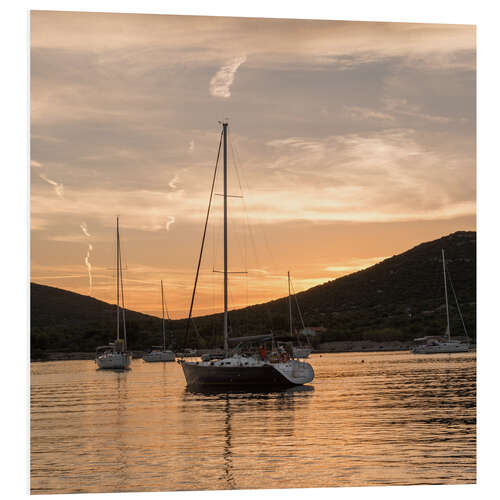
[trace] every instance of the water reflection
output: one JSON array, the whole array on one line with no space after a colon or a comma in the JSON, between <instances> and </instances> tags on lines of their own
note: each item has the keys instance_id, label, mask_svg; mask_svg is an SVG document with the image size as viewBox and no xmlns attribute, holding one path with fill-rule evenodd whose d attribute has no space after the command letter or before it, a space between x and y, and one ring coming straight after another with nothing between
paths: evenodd
<instances>
[{"instance_id":1,"label":"water reflection","mask_svg":"<svg viewBox=\"0 0 500 500\"><path fill-rule=\"evenodd\" d=\"M462 484L475 482L475 355L419 357L403 353L352 353L310 357L316 373L314 385L266 392L187 389L182 371L177 364L149 364L133 359L133 370L124 372L95 371L94 362L76 361L32 364L31 385L31 493L49 493L200 490L422 484Z\"/></svg>"},{"instance_id":2,"label":"water reflection","mask_svg":"<svg viewBox=\"0 0 500 500\"><path fill-rule=\"evenodd\" d=\"M225 388L185 387L182 411L191 413L194 405L200 408L204 415L210 414L212 419L216 419L218 413L224 416L221 426L213 432L213 438L222 445L220 451L223 463L223 473L219 478L224 484L224 488L232 489L243 488L237 482L234 462L237 461L237 469L248 468L250 464L246 462L244 457L251 449L259 458L259 450L260 446L275 448L274 455L279 455L283 452L275 445L280 441L286 440L290 446L294 442L295 424L295 407L300 406L300 411L305 411L310 399L314 392L314 386L306 385L279 390L257 391L240 390L236 391L229 391ZM246 443L245 450L233 444L235 440ZM287 447L287 459L293 455L293 451ZM232 426L235 419L238 424L236 428L236 436ZM235 448L241 452L235 455ZM218 433L222 439L217 439Z\"/></svg>"}]
</instances>

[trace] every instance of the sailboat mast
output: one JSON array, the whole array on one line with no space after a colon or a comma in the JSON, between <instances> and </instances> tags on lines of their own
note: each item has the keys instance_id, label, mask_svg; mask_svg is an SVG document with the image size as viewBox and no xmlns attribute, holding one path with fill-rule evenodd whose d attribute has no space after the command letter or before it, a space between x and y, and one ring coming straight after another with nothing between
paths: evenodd
<instances>
[{"instance_id":1,"label":"sailboat mast","mask_svg":"<svg viewBox=\"0 0 500 500\"><path fill-rule=\"evenodd\" d=\"M161 279L161 287L162 307L162 323L163 343L163 349L165 352L166 348L165 330L165 326L164 301L163 282Z\"/></svg>"},{"instance_id":2,"label":"sailboat mast","mask_svg":"<svg viewBox=\"0 0 500 500\"><path fill-rule=\"evenodd\" d=\"M448 303L447 286L446 271L445 258L444 249L442 249L443 274L444 278L445 300L446 307L447 323L447 330L448 340L450 340L451 336L450 330L449 311Z\"/></svg>"},{"instance_id":3,"label":"sailboat mast","mask_svg":"<svg viewBox=\"0 0 500 500\"><path fill-rule=\"evenodd\" d=\"M123 350L126 351L127 349L127 336L126 332L125 309L124 301L123 280L122 269L121 252L121 248L120 246L119 259L119 272L120 278L121 300L122 319L123 323Z\"/></svg>"},{"instance_id":4,"label":"sailboat mast","mask_svg":"<svg viewBox=\"0 0 500 500\"><path fill-rule=\"evenodd\" d=\"M117 215L116 224L116 278L117 308L116 312L117 314L117 335L116 339L119 340L120 326L120 294L119 281L120 277L119 268L120 242L119 244L119 218Z\"/></svg>"},{"instance_id":5,"label":"sailboat mast","mask_svg":"<svg viewBox=\"0 0 500 500\"><path fill-rule=\"evenodd\" d=\"M289 315L289 322L290 332L290 336L293 336L292 317L292 308L291 299L290 280L290 273L288 270L288 295Z\"/></svg>"},{"instance_id":6,"label":"sailboat mast","mask_svg":"<svg viewBox=\"0 0 500 500\"><path fill-rule=\"evenodd\" d=\"M228 354L228 266L227 243L227 128L228 124L223 122L223 161L224 205L224 350L226 357Z\"/></svg>"}]
</instances>

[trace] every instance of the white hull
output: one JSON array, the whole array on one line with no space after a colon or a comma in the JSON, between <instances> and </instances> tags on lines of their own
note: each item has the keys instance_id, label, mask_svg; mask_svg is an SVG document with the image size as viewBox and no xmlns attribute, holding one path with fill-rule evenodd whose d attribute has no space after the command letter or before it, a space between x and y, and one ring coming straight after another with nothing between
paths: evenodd
<instances>
[{"instance_id":1,"label":"white hull","mask_svg":"<svg viewBox=\"0 0 500 500\"><path fill-rule=\"evenodd\" d=\"M307 359L312 351L312 348L306 347L294 347L293 350L294 358Z\"/></svg>"},{"instance_id":2,"label":"white hull","mask_svg":"<svg viewBox=\"0 0 500 500\"><path fill-rule=\"evenodd\" d=\"M274 369L281 373L284 377L292 383L296 385L301 385L310 382L314 379L314 371L312 367L309 363L296 360L289 360L289 361L282 363L273 364Z\"/></svg>"},{"instance_id":3,"label":"white hull","mask_svg":"<svg viewBox=\"0 0 500 500\"><path fill-rule=\"evenodd\" d=\"M469 344L454 342L441 342L434 345L418 345L413 348L412 352L416 354L424 354L447 353L454 353L469 352Z\"/></svg>"},{"instance_id":4,"label":"white hull","mask_svg":"<svg viewBox=\"0 0 500 500\"><path fill-rule=\"evenodd\" d=\"M165 351L152 351L143 355L143 360L147 362L170 362L175 361L175 353L169 350Z\"/></svg>"},{"instance_id":5,"label":"white hull","mask_svg":"<svg viewBox=\"0 0 500 500\"><path fill-rule=\"evenodd\" d=\"M99 355L96 359L97 364L100 369L128 369L130 365L131 361L131 357L130 353L126 352L112 352Z\"/></svg>"},{"instance_id":6,"label":"white hull","mask_svg":"<svg viewBox=\"0 0 500 500\"><path fill-rule=\"evenodd\" d=\"M299 385L305 384L314 380L314 372L312 367L309 363L296 360L291 360L273 363L268 361L239 355L235 355L230 357L215 361L199 361L191 362L183 361L181 365L188 385L220 385L235 387L269 387Z\"/></svg>"}]
</instances>

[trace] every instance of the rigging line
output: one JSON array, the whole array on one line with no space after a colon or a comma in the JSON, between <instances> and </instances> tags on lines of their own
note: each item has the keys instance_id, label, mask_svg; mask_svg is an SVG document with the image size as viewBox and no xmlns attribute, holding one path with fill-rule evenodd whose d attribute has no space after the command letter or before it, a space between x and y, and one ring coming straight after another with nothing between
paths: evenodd
<instances>
[{"instance_id":1,"label":"rigging line","mask_svg":"<svg viewBox=\"0 0 500 500\"><path fill-rule=\"evenodd\" d=\"M126 332L125 311L124 297L123 282L122 266L121 255L121 246L119 246L120 251L119 254L119 267L120 285L121 289L122 307L123 328L124 344L124 349L126 352L127 348L127 337Z\"/></svg>"},{"instance_id":2,"label":"rigging line","mask_svg":"<svg viewBox=\"0 0 500 500\"><path fill-rule=\"evenodd\" d=\"M251 243L257 266L260 267L260 261L258 255L254 232L249 220L248 211L245 199L243 196L242 201L244 210L248 236ZM236 173L241 194L243 191L241 180L237 166L239 162L239 153L236 144L233 149L233 142L231 142L231 148L233 155ZM266 304L264 307L271 325L270 329L273 334L273 319L270 307ZM270 250L266 235L262 230L268 252L274 265L276 264L273 254ZM248 184L245 177L244 179L246 185L248 188ZM235 161L237 157L238 161ZM246 254L244 258L247 258Z\"/></svg>"},{"instance_id":3,"label":"rigging line","mask_svg":"<svg viewBox=\"0 0 500 500\"><path fill-rule=\"evenodd\" d=\"M455 300L459 314L466 336L469 338L469 337L465 324L461 310L455 291L451 277L448 267L447 268L447 274Z\"/></svg>"},{"instance_id":4,"label":"rigging line","mask_svg":"<svg viewBox=\"0 0 500 500\"><path fill-rule=\"evenodd\" d=\"M191 301L190 307L189 314L186 327L186 343L189 337L189 329L191 321L192 312L200 268L203 252L206 234L210 211L213 195L217 172L220 153L222 142L223 132L221 132L220 140L219 145L214 173L207 212L204 228L201 247L200 252L195 279Z\"/></svg>"},{"instance_id":5,"label":"rigging line","mask_svg":"<svg viewBox=\"0 0 500 500\"><path fill-rule=\"evenodd\" d=\"M241 196L234 196L242 199L243 210L245 214L246 227L247 231L240 231L238 235L238 242L242 251L243 259L243 266L246 272L244 274L248 274L248 263L247 240L247 234L249 231L248 211L246 206L244 192L241 181L239 163L239 157L235 145L233 147L234 141L231 141L230 145L233 161L233 166L236 176ZM245 276L245 287L246 309L245 316L242 320L248 334L249 323L248 318L248 310L249 302L248 297L249 281L248 276ZM241 330L243 334L243 327L240 326Z\"/></svg>"},{"instance_id":6,"label":"rigging line","mask_svg":"<svg viewBox=\"0 0 500 500\"><path fill-rule=\"evenodd\" d=\"M291 286L294 298L297 308L299 315L299 317L305 334L305 325L301 311L296 295L296 292L293 285L293 283L291 280ZM305 335L309 345L311 345L310 339L308 335Z\"/></svg>"}]
</instances>

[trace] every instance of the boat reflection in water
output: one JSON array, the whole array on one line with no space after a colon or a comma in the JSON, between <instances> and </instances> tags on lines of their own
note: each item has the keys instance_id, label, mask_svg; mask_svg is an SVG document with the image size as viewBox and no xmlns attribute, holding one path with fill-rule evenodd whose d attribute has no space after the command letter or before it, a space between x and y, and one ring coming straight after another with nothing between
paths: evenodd
<instances>
[{"instance_id":1,"label":"boat reflection in water","mask_svg":"<svg viewBox=\"0 0 500 500\"><path fill-rule=\"evenodd\" d=\"M190 386L185 388L184 398L186 412L192 407L194 400L204 412L208 410L212 413L214 421L219 423L214 433L222 447L218 460L222 459L221 468L224 472L217 479L225 484L226 489L234 489L243 488L238 483L236 478L246 474L248 467L241 467L241 463L267 462L280 459L280 454L289 457L293 456L295 440L300 433L295 422L295 408L298 404L302 410L309 401L314 392L314 387L305 385L292 387L278 391L257 389L253 391L248 389L242 390L228 390L220 387ZM258 440L265 437L270 447L266 447L270 454L255 445ZM253 432L249 432L248 426L254 426ZM284 442L289 444L284 446Z\"/></svg>"}]
</instances>

